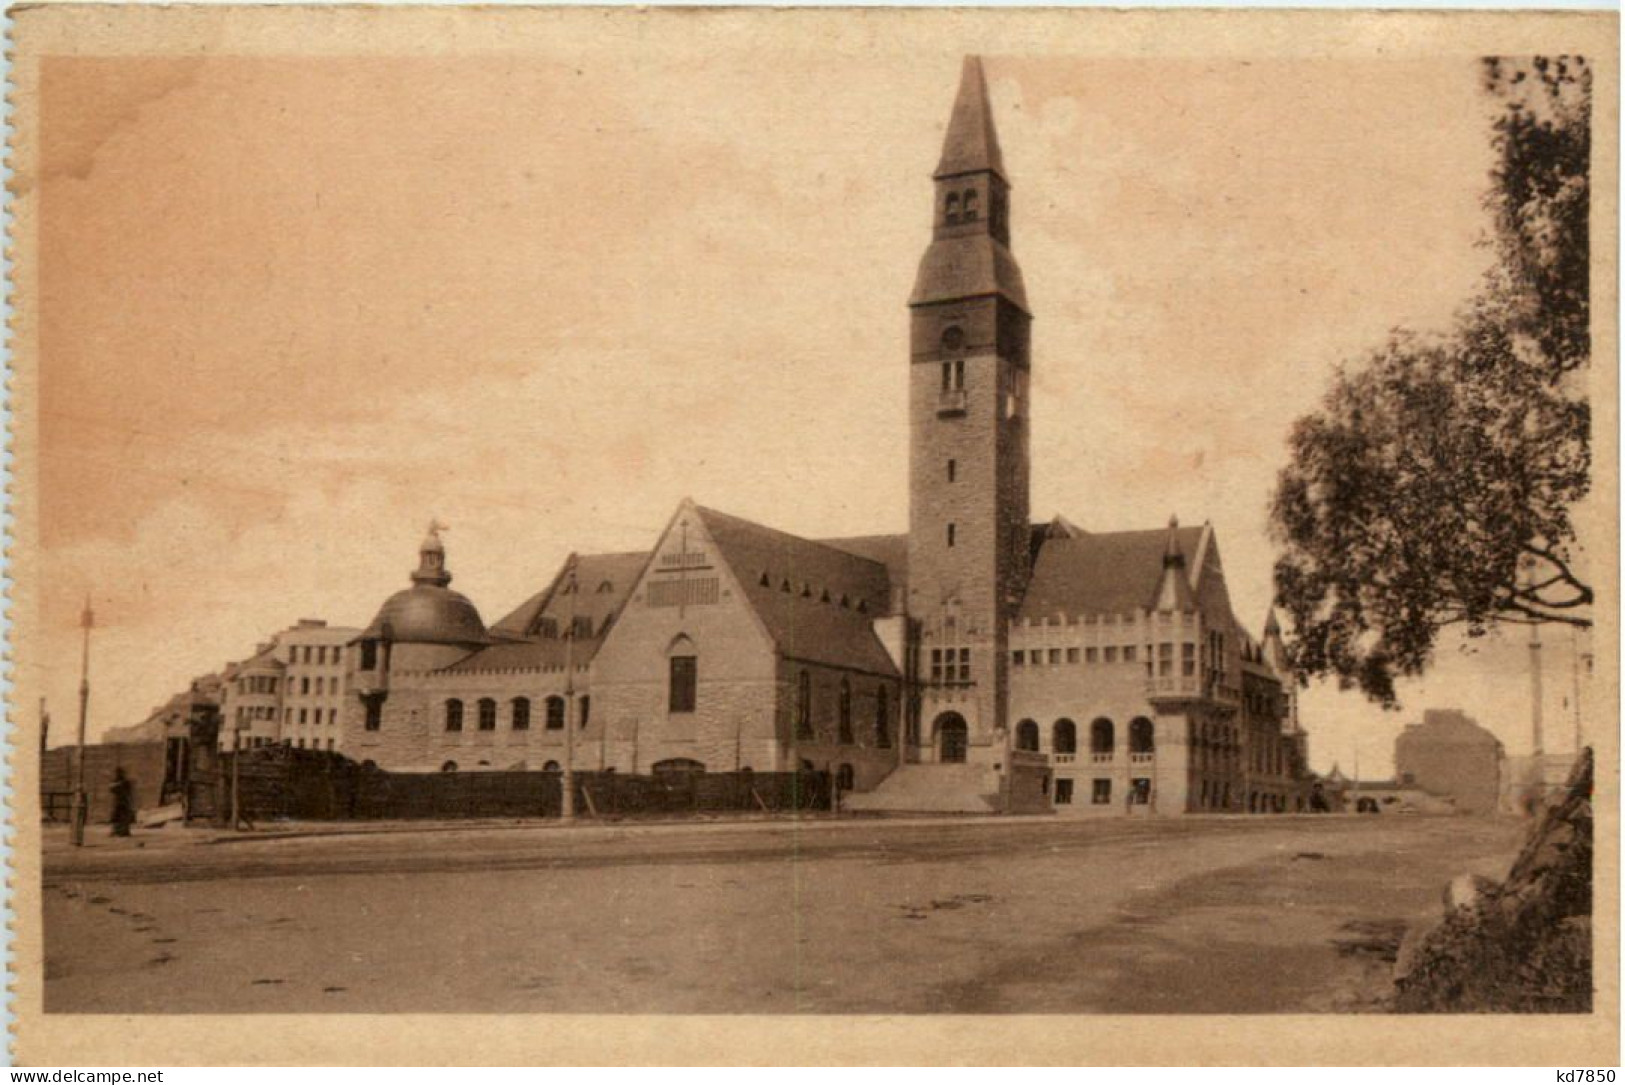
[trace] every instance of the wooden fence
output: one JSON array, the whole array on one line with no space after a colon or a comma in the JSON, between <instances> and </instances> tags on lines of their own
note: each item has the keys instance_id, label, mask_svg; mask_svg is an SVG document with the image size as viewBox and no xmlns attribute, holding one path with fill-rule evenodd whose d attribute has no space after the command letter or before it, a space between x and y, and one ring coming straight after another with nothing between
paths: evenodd
<instances>
[{"instance_id":1,"label":"wooden fence","mask_svg":"<svg viewBox=\"0 0 1625 1085\"><path fill-rule=\"evenodd\" d=\"M229 818L232 757L238 757L239 804L242 814L251 820L440 819L471 818L558 817L562 810L563 778L560 772L532 771L397 773L364 767L336 753L269 747L220 757L218 773L193 774L189 804L192 816L221 820ZM679 773L656 776L636 776L612 772L575 773L577 815L611 817L828 809L830 802L830 779L827 773Z\"/></svg>"}]
</instances>

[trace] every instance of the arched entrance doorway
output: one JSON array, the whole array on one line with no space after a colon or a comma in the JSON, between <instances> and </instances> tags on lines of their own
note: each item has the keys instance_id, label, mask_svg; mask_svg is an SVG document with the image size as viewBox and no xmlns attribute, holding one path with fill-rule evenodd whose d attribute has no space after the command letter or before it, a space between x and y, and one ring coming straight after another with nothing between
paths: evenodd
<instances>
[{"instance_id":1,"label":"arched entrance doorway","mask_svg":"<svg viewBox=\"0 0 1625 1085\"><path fill-rule=\"evenodd\" d=\"M968 749L968 727L965 720L958 713L948 712L939 716L935 722L934 727L939 761L943 763L962 763L966 761Z\"/></svg>"}]
</instances>

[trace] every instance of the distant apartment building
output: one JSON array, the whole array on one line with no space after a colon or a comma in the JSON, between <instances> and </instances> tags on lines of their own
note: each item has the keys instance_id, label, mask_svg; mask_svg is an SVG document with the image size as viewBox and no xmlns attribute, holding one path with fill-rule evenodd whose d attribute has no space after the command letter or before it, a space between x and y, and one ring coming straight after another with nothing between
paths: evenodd
<instances>
[{"instance_id":1,"label":"distant apartment building","mask_svg":"<svg viewBox=\"0 0 1625 1085\"><path fill-rule=\"evenodd\" d=\"M223 708L222 746L231 747L234 730L238 732L243 749L278 744L337 752L343 748L338 721L342 705L347 645L360 632L357 628L330 626L322 620L304 619L260 646L255 655L233 667Z\"/></svg>"},{"instance_id":2,"label":"distant apartment building","mask_svg":"<svg viewBox=\"0 0 1625 1085\"><path fill-rule=\"evenodd\" d=\"M1502 792L1506 757L1500 740L1461 711L1452 709L1431 709L1424 712L1422 723L1408 725L1395 741L1395 762L1399 786L1419 788L1433 795L1454 800L1456 809L1465 813L1491 813L1497 810Z\"/></svg>"}]
</instances>

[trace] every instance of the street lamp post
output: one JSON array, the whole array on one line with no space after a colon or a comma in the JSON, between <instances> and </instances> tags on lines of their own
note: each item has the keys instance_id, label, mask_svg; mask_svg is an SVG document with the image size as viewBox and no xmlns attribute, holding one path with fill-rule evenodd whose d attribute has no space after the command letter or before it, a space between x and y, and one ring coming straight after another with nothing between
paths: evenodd
<instances>
[{"instance_id":1,"label":"street lamp post","mask_svg":"<svg viewBox=\"0 0 1625 1085\"><path fill-rule=\"evenodd\" d=\"M89 692L88 667L90 632L95 621L88 594L81 617L82 639L82 657L81 680L79 688L79 711L75 760L75 783L74 804L71 839L74 847L82 846L88 817L88 798L85 775L85 751Z\"/></svg>"},{"instance_id":2,"label":"street lamp post","mask_svg":"<svg viewBox=\"0 0 1625 1085\"><path fill-rule=\"evenodd\" d=\"M576 581L575 559L572 554L566 580L566 593L569 599L565 632L565 720L565 741L561 809L561 818L567 822L575 818L574 739L574 641L575 637Z\"/></svg>"}]
</instances>

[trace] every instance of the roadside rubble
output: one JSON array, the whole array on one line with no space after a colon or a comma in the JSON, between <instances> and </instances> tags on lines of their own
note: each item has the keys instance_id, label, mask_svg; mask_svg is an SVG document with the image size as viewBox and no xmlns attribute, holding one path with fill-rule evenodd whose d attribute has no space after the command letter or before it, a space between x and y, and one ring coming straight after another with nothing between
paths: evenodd
<instances>
[{"instance_id":1,"label":"roadside rubble","mask_svg":"<svg viewBox=\"0 0 1625 1085\"><path fill-rule=\"evenodd\" d=\"M1577 760L1562 792L1548 802L1506 879L1500 883L1463 875L1445 887L1445 917L1432 927L1412 931L1401 944L1395 965L1392 1010L1404 1013L1590 1012L1593 992L1591 927L1593 826L1591 803L1594 768L1592 752L1587 748Z\"/></svg>"}]
</instances>

